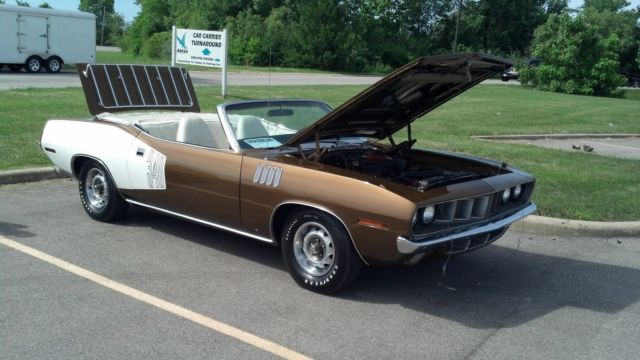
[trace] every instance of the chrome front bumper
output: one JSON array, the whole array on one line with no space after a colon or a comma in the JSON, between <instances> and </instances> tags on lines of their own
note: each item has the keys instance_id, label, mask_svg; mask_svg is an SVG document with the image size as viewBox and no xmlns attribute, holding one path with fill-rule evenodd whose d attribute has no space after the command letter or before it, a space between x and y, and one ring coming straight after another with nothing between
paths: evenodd
<instances>
[{"instance_id":1,"label":"chrome front bumper","mask_svg":"<svg viewBox=\"0 0 640 360\"><path fill-rule=\"evenodd\" d=\"M463 239L474 236L493 232L505 227L535 212L537 208L535 204L531 203L530 205L505 218L461 232L423 241L412 241L404 237L400 236L397 239L397 248L400 253L405 254L411 254L416 253L442 243Z\"/></svg>"}]
</instances>

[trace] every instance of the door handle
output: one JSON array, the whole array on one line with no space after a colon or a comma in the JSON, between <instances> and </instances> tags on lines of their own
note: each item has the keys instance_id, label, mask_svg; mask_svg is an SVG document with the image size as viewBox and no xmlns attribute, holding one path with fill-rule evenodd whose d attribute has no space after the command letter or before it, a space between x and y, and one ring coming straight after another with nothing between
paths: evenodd
<instances>
[{"instance_id":1,"label":"door handle","mask_svg":"<svg viewBox=\"0 0 640 360\"><path fill-rule=\"evenodd\" d=\"M40 37L47 38L47 34L43 34L41 35L40 36Z\"/></svg>"}]
</instances>

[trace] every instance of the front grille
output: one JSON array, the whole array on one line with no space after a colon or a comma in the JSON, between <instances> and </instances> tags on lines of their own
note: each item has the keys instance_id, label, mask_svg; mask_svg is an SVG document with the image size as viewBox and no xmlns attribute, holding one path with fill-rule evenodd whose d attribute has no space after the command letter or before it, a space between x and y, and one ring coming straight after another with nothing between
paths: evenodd
<instances>
[{"instance_id":1,"label":"front grille","mask_svg":"<svg viewBox=\"0 0 640 360\"><path fill-rule=\"evenodd\" d=\"M489 195L473 198L452 201L439 204L436 205L436 213L435 222L443 222L466 221L472 219L482 219L486 217L489 211L489 206L494 195Z\"/></svg>"}]
</instances>

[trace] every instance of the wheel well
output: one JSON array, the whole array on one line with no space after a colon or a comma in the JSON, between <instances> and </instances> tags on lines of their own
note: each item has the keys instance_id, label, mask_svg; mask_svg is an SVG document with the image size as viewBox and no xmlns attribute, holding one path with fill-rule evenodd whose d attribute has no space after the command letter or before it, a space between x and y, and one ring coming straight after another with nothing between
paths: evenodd
<instances>
[{"instance_id":1,"label":"wheel well","mask_svg":"<svg viewBox=\"0 0 640 360\"><path fill-rule=\"evenodd\" d=\"M272 217L271 224L271 229L274 240L279 243L285 223L289 216L300 209L305 208L312 208L310 207L298 204L285 204L278 207Z\"/></svg>"},{"instance_id":2,"label":"wheel well","mask_svg":"<svg viewBox=\"0 0 640 360\"><path fill-rule=\"evenodd\" d=\"M271 223L271 230L274 241L279 244L287 218L293 213L302 209L310 209L320 211L336 219L343 227L346 232L348 238L357 254L364 263L364 264L369 265L369 264L360 253L354 242L350 232L345 223L333 213L322 208L311 205L296 203L288 203L286 204L280 205L272 216Z\"/></svg>"},{"instance_id":3,"label":"wheel well","mask_svg":"<svg viewBox=\"0 0 640 360\"><path fill-rule=\"evenodd\" d=\"M96 160L92 158L87 156L77 156L72 159L71 170L72 168L72 174L76 179L79 177L79 173L82 167L86 162Z\"/></svg>"},{"instance_id":4,"label":"wheel well","mask_svg":"<svg viewBox=\"0 0 640 360\"><path fill-rule=\"evenodd\" d=\"M63 63L64 65L64 61L60 56L56 55L51 55L53 56L49 56L46 60L46 61L50 61L49 60L54 58L58 59L62 66Z\"/></svg>"}]
</instances>

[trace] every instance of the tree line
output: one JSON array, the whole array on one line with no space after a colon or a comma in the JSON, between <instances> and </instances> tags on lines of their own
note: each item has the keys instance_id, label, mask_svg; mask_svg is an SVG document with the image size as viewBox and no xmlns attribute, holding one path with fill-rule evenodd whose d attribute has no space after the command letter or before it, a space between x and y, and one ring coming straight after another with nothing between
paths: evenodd
<instances>
[{"instance_id":1,"label":"tree line","mask_svg":"<svg viewBox=\"0 0 640 360\"><path fill-rule=\"evenodd\" d=\"M262 66L295 67L358 72L388 72L416 57L455 52L479 51L518 60L522 82L545 90L584 94L607 95L624 82L619 72L640 73L640 7L630 8L627 0L586 0L580 9L569 9L567 0L246 0L136 0L141 10L130 24L125 24L121 15L115 13L112 0L81 0L79 10L93 12L97 17L98 43L120 46L126 51L143 56L169 58L171 49L171 25L183 28L218 30L226 27L229 31L229 59L232 64ZM531 58L538 59L535 67L527 66Z\"/></svg>"}]
</instances>

